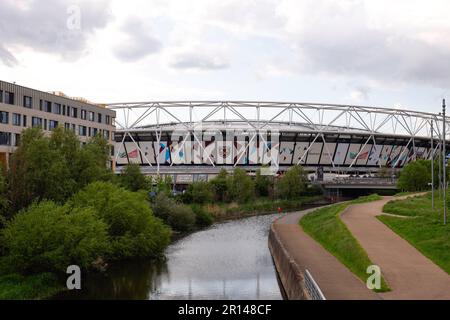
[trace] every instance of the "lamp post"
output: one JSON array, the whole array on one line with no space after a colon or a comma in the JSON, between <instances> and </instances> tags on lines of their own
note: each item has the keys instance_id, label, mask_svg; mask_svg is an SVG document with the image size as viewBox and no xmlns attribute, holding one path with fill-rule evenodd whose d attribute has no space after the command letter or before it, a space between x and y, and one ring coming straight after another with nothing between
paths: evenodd
<instances>
[{"instance_id":1,"label":"lamp post","mask_svg":"<svg viewBox=\"0 0 450 320\"><path fill-rule=\"evenodd\" d=\"M434 140L433 135L433 118L431 121L431 161L431 180L432 198L432 209L434 210L434 170L434 148L433 144Z\"/></svg>"},{"instance_id":2,"label":"lamp post","mask_svg":"<svg viewBox=\"0 0 450 320\"><path fill-rule=\"evenodd\" d=\"M442 162L443 168L443 195L444 215L444 225L446 225L447 219L446 197L446 188L447 190L446 181L446 141L445 137L446 133L446 125L445 112L446 110L445 99L443 99L442 107L443 119L443 128L442 139L443 137L442 146L442 150L443 164Z\"/></svg>"}]
</instances>

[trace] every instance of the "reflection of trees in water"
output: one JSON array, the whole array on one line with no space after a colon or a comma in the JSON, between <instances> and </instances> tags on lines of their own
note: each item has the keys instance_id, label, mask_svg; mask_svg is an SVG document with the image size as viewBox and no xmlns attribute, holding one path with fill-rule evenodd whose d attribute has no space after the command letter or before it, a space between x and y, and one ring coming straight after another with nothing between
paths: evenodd
<instances>
[{"instance_id":1,"label":"reflection of trees in water","mask_svg":"<svg viewBox=\"0 0 450 320\"><path fill-rule=\"evenodd\" d=\"M89 274L82 282L82 290L76 290L70 291L59 296L56 298L71 299L148 299L149 293L155 291L160 285L160 275L167 274L167 264L164 259L154 260L129 261L112 264L105 274Z\"/></svg>"}]
</instances>

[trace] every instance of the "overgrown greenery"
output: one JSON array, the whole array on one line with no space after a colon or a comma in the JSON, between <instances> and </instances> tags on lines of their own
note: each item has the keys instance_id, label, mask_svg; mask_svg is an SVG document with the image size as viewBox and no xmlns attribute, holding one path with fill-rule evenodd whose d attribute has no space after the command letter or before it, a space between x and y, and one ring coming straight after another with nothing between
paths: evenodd
<instances>
[{"instance_id":1,"label":"overgrown greenery","mask_svg":"<svg viewBox=\"0 0 450 320\"><path fill-rule=\"evenodd\" d=\"M369 195L371 196L362 197L349 202L342 203L318 209L308 214L301 219L299 223L305 232L317 241L328 251L332 254L358 277L365 282L367 278L366 270L368 266L373 264L364 249L354 237L340 218L340 214L348 205L378 200L383 198L377 195ZM387 291L390 289L383 278L381 289L376 290L382 292Z\"/></svg>"},{"instance_id":2,"label":"overgrown greenery","mask_svg":"<svg viewBox=\"0 0 450 320\"><path fill-rule=\"evenodd\" d=\"M143 177L138 167L127 167L124 174L117 179L108 166L109 148L106 140L97 135L82 145L72 131L58 127L49 135L45 135L40 129L30 128L23 131L20 145L11 158L9 171L0 175L0 275L0 297L14 299L45 298L60 290L62 278L68 265L75 264L86 270L103 267L106 261L130 258L159 256L170 240L170 228L152 214L146 192L132 192L151 186L147 178ZM166 181L160 182L162 192L169 192Z\"/></svg>"},{"instance_id":3,"label":"overgrown greenery","mask_svg":"<svg viewBox=\"0 0 450 320\"><path fill-rule=\"evenodd\" d=\"M20 145L11 157L10 168L8 172L8 197L12 206L10 215L28 206L34 201L39 201L45 199L54 201L58 203L63 203L73 194L88 184L94 181L111 179L112 173L106 166L109 156L109 148L106 141L98 135L82 146L75 134L71 131L58 127L52 133L50 137L44 135L43 131L37 128L28 128L22 132Z\"/></svg>"},{"instance_id":4,"label":"overgrown greenery","mask_svg":"<svg viewBox=\"0 0 450 320\"><path fill-rule=\"evenodd\" d=\"M431 207L431 195L429 194L423 196L409 197L407 199L391 201L385 204L383 211L387 213L403 216L406 218L384 215L376 217L395 232L414 246L423 254L439 266L450 275L450 225L443 225L443 206L441 198L436 197L435 202L435 211Z\"/></svg>"},{"instance_id":5,"label":"overgrown greenery","mask_svg":"<svg viewBox=\"0 0 450 320\"><path fill-rule=\"evenodd\" d=\"M399 177L397 185L398 188L405 191L420 191L425 190L429 188L428 184L431 182L431 162L428 160L417 160L407 164L402 170Z\"/></svg>"}]
</instances>

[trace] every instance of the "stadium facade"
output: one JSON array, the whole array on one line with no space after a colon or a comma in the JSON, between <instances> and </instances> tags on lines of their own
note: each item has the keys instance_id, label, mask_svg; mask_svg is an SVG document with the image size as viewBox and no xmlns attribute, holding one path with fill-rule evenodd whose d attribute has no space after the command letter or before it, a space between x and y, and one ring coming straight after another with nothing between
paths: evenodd
<instances>
[{"instance_id":1,"label":"stadium facade","mask_svg":"<svg viewBox=\"0 0 450 320\"><path fill-rule=\"evenodd\" d=\"M153 175L160 174L172 176L177 183L187 183L197 180L208 180L215 176L221 168L231 169L239 167L251 172L266 166L275 168L274 173L281 172L298 163L311 172L319 170L332 173L373 173L385 167L395 173L409 162L418 159L429 159L433 153L439 152L443 122L439 114L392 108L304 103L209 101L193 102L146 102L109 104L108 108L114 109L117 113L115 141L115 161L119 172L127 163L138 163L146 174Z\"/></svg>"}]
</instances>

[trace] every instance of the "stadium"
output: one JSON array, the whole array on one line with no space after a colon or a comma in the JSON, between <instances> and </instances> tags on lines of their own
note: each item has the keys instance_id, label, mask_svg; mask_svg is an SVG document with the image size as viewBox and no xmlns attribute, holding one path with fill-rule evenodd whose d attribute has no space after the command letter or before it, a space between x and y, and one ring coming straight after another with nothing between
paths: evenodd
<instances>
[{"instance_id":1,"label":"stadium","mask_svg":"<svg viewBox=\"0 0 450 320\"><path fill-rule=\"evenodd\" d=\"M181 102L145 102L108 104L107 108L117 111L114 153L117 173L128 163L138 163L146 175L170 175L179 184L211 179L223 168L230 170L238 166L251 173L262 167L275 168L273 173L281 173L293 165L300 164L309 172L321 172L335 174L373 174L386 168L394 174L409 162L418 159L427 159L440 150L443 126L442 115L405 109L331 104L228 101L185 101Z\"/></svg>"}]
</instances>

